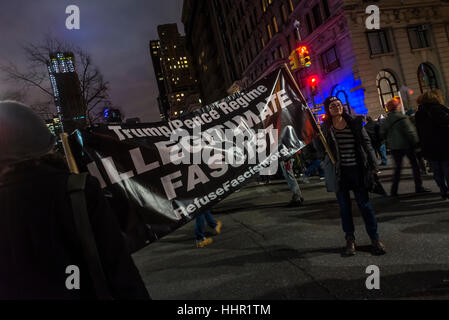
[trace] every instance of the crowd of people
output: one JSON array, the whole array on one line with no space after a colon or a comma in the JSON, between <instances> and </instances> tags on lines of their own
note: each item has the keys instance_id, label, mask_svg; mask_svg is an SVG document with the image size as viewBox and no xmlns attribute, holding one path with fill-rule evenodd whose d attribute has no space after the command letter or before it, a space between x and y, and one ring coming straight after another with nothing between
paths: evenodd
<instances>
[{"instance_id":1,"label":"crowd of people","mask_svg":"<svg viewBox=\"0 0 449 320\"><path fill-rule=\"evenodd\" d=\"M98 289L102 287L101 298L110 299L150 299L149 295L127 248L117 221L104 197L98 181L91 176L87 176L83 186L74 191L81 191L84 206L74 205L72 194L66 190L71 175L62 157L54 151L55 140L41 119L28 107L16 102L0 102L0 220L0 299L64 299L99 298ZM443 199L449 199L449 109L443 105L443 96L440 90L431 90L420 96L416 113L405 114L399 98L393 98L386 105L388 116L375 121L371 118L351 117L345 110L341 101L336 97L329 97L324 101L325 117L321 128L328 150L318 138L302 150L300 158L303 169L303 183L308 183L312 174L324 180L328 192L335 192L341 218L341 223L346 240L343 255L354 256L357 250L350 192L352 191L364 221L366 231L372 242L373 255L386 254L386 247L380 240L375 213L368 194L374 191L380 166L388 165L387 148L390 152L395 166L390 196L397 198L403 158L407 157L412 167L416 193L431 192L423 186L421 175L427 173L427 160ZM212 243L212 239L204 234L205 221L218 235L223 225L209 211L197 216L195 224L196 245L200 248ZM289 206L298 207L305 202L294 171L296 158L281 162L282 172L292 193ZM74 212L86 211L98 255L85 253ZM83 290L67 290L65 269L70 265L80 266L90 271L84 277ZM100 277L91 270L91 264L102 269Z\"/></svg>"}]
</instances>

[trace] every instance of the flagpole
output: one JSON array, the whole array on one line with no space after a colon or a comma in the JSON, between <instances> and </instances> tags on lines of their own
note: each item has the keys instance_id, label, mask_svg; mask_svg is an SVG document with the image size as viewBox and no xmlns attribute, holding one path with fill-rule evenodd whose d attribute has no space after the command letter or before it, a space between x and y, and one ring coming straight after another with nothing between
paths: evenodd
<instances>
[{"instance_id":1,"label":"flagpole","mask_svg":"<svg viewBox=\"0 0 449 320\"><path fill-rule=\"evenodd\" d=\"M307 107L307 109L316 126L317 127L320 139L325 148L326 152L327 152L332 163L335 164L336 162L334 157L326 140L326 139L323 134L321 128L317 123L314 116L309 107L306 100L301 91L296 81L288 67L288 65L284 63L284 67L287 71L297 90L298 91Z\"/></svg>"},{"instance_id":2,"label":"flagpole","mask_svg":"<svg viewBox=\"0 0 449 320\"><path fill-rule=\"evenodd\" d=\"M72 153L68 139L68 135L67 133L63 133L61 134L60 135L60 139L61 138L65 154L68 166L71 173L75 174L79 174L79 170L74 157Z\"/></svg>"}]
</instances>

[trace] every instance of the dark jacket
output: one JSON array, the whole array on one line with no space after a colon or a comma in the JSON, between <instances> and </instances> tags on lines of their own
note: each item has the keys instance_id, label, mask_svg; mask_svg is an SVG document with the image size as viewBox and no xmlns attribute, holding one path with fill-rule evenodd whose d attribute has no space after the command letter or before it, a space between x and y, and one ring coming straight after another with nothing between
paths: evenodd
<instances>
[{"instance_id":1,"label":"dark jacket","mask_svg":"<svg viewBox=\"0 0 449 320\"><path fill-rule=\"evenodd\" d=\"M405 115L400 112L390 112L385 120L382 124L380 130L380 136L386 139L387 146L392 150L405 150L412 149L418 146L419 140L417 132L415 127L412 123L408 116Z\"/></svg>"},{"instance_id":2,"label":"dark jacket","mask_svg":"<svg viewBox=\"0 0 449 320\"><path fill-rule=\"evenodd\" d=\"M371 140L373 148L378 149L379 149L382 144L386 142L381 138L380 133L380 124L376 121L372 120L368 120L365 126L365 130L366 130Z\"/></svg>"},{"instance_id":3,"label":"dark jacket","mask_svg":"<svg viewBox=\"0 0 449 320\"><path fill-rule=\"evenodd\" d=\"M430 104L428 105L420 105L415 116L416 125L420 141L421 141L421 148L423 152L423 156L429 160L438 161L449 160L449 109L442 105L434 104Z\"/></svg>"},{"instance_id":4,"label":"dark jacket","mask_svg":"<svg viewBox=\"0 0 449 320\"><path fill-rule=\"evenodd\" d=\"M0 299L95 299L94 290L75 229L71 204L67 189L68 172L44 165L15 171L0 177ZM148 299L149 297L139 273L127 251L119 226L104 197L97 179L89 176L86 185L86 201L93 231L106 278L112 296L116 299ZM65 273L68 265L77 265L80 271L80 290L68 290L65 285L66 280L69 275Z\"/></svg>"},{"instance_id":5,"label":"dark jacket","mask_svg":"<svg viewBox=\"0 0 449 320\"><path fill-rule=\"evenodd\" d=\"M356 152L356 159L359 166L362 170L364 186L368 189L372 189L373 179L372 171L378 168L376 155L371 143L370 138L363 126L361 119L353 119L348 115L343 115L355 138ZM326 180L326 184L328 192L338 192L340 188L341 174L341 158L337 140L335 136L333 126L324 124L322 128L323 134L336 161L335 165L331 163L329 156L326 154L324 165Z\"/></svg>"}]
</instances>

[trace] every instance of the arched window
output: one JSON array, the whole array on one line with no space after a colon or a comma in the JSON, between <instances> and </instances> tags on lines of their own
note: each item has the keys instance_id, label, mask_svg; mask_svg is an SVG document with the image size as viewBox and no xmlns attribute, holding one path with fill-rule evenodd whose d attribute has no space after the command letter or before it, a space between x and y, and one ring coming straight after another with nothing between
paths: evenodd
<instances>
[{"instance_id":1,"label":"arched window","mask_svg":"<svg viewBox=\"0 0 449 320\"><path fill-rule=\"evenodd\" d=\"M386 71L382 71L378 73L377 78L377 82L378 92L381 104L384 109L385 107L386 103L395 96L399 95L398 94L398 86L395 77L390 72Z\"/></svg>"},{"instance_id":2,"label":"arched window","mask_svg":"<svg viewBox=\"0 0 449 320\"><path fill-rule=\"evenodd\" d=\"M421 93L425 93L424 92L432 89L439 88L434 70L433 69L429 64L425 63L424 63L419 66L418 71L418 77Z\"/></svg>"}]
</instances>

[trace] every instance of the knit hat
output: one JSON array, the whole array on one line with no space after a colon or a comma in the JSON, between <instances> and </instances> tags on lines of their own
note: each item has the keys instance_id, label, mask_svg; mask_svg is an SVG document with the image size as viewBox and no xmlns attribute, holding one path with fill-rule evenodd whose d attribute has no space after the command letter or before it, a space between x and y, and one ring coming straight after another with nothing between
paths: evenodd
<instances>
[{"instance_id":1,"label":"knit hat","mask_svg":"<svg viewBox=\"0 0 449 320\"><path fill-rule=\"evenodd\" d=\"M46 126L43 120L38 117L30 107L15 101L0 101L0 166L9 165L42 156L50 152L53 148L55 144L55 138Z\"/></svg>"},{"instance_id":2,"label":"knit hat","mask_svg":"<svg viewBox=\"0 0 449 320\"><path fill-rule=\"evenodd\" d=\"M340 103L342 103L340 99L338 97L334 96L331 96L325 99L327 100L324 101L324 105L325 109L327 109L328 110L331 103L335 101L340 101Z\"/></svg>"}]
</instances>

